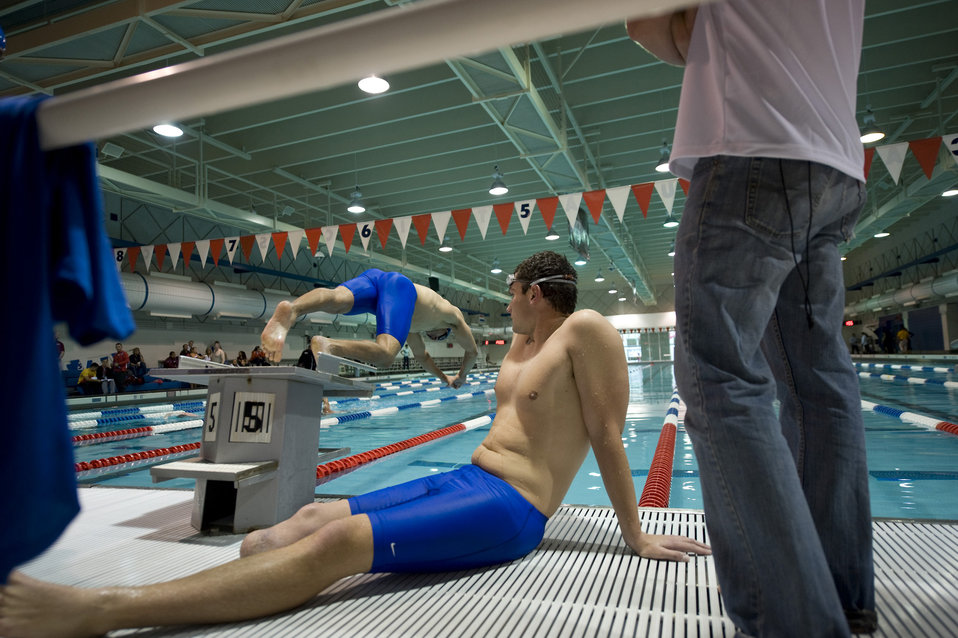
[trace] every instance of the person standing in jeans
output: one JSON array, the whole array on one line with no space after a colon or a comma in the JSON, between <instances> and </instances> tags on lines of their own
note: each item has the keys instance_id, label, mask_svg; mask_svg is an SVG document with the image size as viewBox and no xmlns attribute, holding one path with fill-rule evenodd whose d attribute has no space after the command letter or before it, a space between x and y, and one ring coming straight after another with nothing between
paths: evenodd
<instances>
[{"instance_id":1,"label":"person standing in jeans","mask_svg":"<svg viewBox=\"0 0 958 638\"><path fill-rule=\"evenodd\" d=\"M727 612L743 634L758 636L845 636L877 629L867 467L858 381L841 330L844 308L843 278L838 244L850 238L864 201L863 151L855 116L856 87L863 28L864 0L728 0L626 24L631 37L663 61L686 66L669 169L692 184L676 239L675 272L677 329L676 374L679 393L687 405L685 422L699 464L706 520Z\"/></svg>"}]
</instances>

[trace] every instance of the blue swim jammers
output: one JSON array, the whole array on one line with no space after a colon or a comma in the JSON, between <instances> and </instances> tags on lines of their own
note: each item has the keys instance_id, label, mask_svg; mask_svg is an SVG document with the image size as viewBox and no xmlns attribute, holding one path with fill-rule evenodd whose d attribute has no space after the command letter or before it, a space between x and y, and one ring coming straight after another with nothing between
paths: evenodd
<instances>
[{"instance_id":1,"label":"blue swim jammers","mask_svg":"<svg viewBox=\"0 0 958 638\"><path fill-rule=\"evenodd\" d=\"M372 524L374 544L374 557L371 572L444 572L480 567L512 561L530 553L542 540L547 519L508 483L474 465L466 465L452 471L426 477L348 499L353 514L367 514Z\"/></svg>"},{"instance_id":2,"label":"blue swim jammers","mask_svg":"<svg viewBox=\"0 0 958 638\"><path fill-rule=\"evenodd\" d=\"M370 269L341 284L352 292L354 299L353 307L346 315L369 313L375 314L377 322L377 334L389 334L403 344L407 339L418 294L412 281L400 273L384 271L377 269Z\"/></svg>"}]
</instances>

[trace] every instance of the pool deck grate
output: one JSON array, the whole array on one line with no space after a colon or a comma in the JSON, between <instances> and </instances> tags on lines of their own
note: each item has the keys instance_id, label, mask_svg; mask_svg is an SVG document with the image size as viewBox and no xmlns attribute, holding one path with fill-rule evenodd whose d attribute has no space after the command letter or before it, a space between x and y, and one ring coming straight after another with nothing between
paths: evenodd
<instances>
[{"instance_id":1,"label":"pool deck grate","mask_svg":"<svg viewBox=\"0 0 958 638\"><path fill-rule=\"evenodd\" d=\"M644 560L632 554L621 540L611 508L563 506L549 522L543 544L525 559L504 566L445 574L397 575L362 575L339 581L307 605L287 613L255 621L200 627L196 626L114 632L111 636L183 636L262 637L301 636L525 636L568 636L733 637L735 628L724 614L711 558L697 556L684 564ZM143 584L177 577L236 558L242 535L205 536L188 526L193 494L187 491L95 487L80 490L83 511L59 541L43 555L23 568L28 575L61 583L85 586ZM881 626L875 637L958 636L958 600L950 584L958 570L958 524L878 521L874 523L878 606ZM703 513L695 510L641 509L643 528L652 533L682 534L706 541Z\"/></svg>"}]
</instances>

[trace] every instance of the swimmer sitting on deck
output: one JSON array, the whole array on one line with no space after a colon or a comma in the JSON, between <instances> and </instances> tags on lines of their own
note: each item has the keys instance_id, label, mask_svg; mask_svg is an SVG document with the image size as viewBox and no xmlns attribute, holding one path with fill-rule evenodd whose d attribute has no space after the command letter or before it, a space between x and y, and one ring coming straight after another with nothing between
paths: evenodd
<instances>
[{"instance_id":1,"label":"swimmer sitting on deck","mask_svg":"<svg viewBox=\"0 0 958 638\"><path fill-rule=\"evenodd\" d=\"M478 348L471 331L460 310L429 288L416 284L400 273L371 269L333 289L315 289L290 302L280 302L262 333L263 348L271 360L280 361L286 336L298 317L310 312L321 311L333 314L375 313L377 324L377 335L375 342L352 340L336 340L320 337L322 351L329 354L360 360L381 368L390 366L405 341L425 369L453 388L461 387L477 358ZM459 373L451 378L443 372L426 352L422 334L435 341L446 339L453 332L456 342L465 350Z\"/></svg>"},{"instance_id":2,"label":"swimmer sitting on deck","mask_svg":"<svg viewBox=\"0 0 958 638\"><path fill-rule=\"evenodd\" d=\"M557 510L591 445L625 543L642 557L687 562L687 553L710 554L707 545L682 536L645 534L641 529L633 483L621 438L628 403L629 381L623 346L618 333L607 320L592 310L575 311L575 271L561 255L544 251L522 262L509 282L510 304L515 338L503 362L496 387L497 413L487 436L472 455L472 465L342 501L308 504L288 520L245 537L239 559L174 581L138 587L83 589L40 582L15 572L0 590L0 636L86 636L124 627L230 622L273 614L301 605L341 578L364 572L436 572L478 567L516 560L534 550L542 538L547 519Z\"/></svg>"}]
</instances>

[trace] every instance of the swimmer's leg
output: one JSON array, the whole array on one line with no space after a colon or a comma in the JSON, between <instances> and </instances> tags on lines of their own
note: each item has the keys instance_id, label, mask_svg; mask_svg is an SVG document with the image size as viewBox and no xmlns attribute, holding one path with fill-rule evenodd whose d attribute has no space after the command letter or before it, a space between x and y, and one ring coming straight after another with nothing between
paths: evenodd
<instances>
[{"instance_id":1,"label":"swimmer's leg","mask_svg":"<svg viewBox=\"0 0 958 638\"><path fill-rule=\"evenodd\" d=\"M273 361L281 361L283 346L287 333L295 323L297 317L310 312L321 311L333 314L343 314L349 312L353 306L353 294L349 289L343 286L339 286L334 289L317 288L306 293L292 302L283 301L278 304L271 318L262 332L261 341L268 358Z\"/></svg>"},{"instance_id":2,"label":"swimmer's leg","mask_svg":"<svg viewBox=\"0 0 958 638\"><path fill-rule=\"evenodd\" d=\"M240 559L176 580L144 586L85 589L55 585L34 580L16 572L10 575L7 586L0 586L0 634L8 638L100 635L118 628L230 622L260 617L291 609L308 601L327 587L343 577L366 572L371 568L373 555L372 527L367 516L358 515L333 522L291 545Z\"/></svg>"},{"instance_id":3,"label":"swimmer's leg","mask_svg":"<svg viewBox=\"0 0 958 638\"><path fill-rule=\"evenodd\" d=\"M333 355L362 361L380 368L389 367L394 360L402 345L396 338L388 334L378 334L375 341L361 340L341 340L329 339L320 337L323 343L321 351Z\"/></svg>"},{"instance_id":4,"label":"swimmer's leg","mask_svg":"<svg viewBox=\"0 0 958 638\"><path fill-rule=\"evenodd\" d=\"M248 556L272 549L287 546L313 533L332 521L349 517L352 512L346 499L334 502L320 503L310 503L302 507L291 517L271 527L251 532L245 537L241 545L240 556Z\"/></svg>"}]
</instances>

